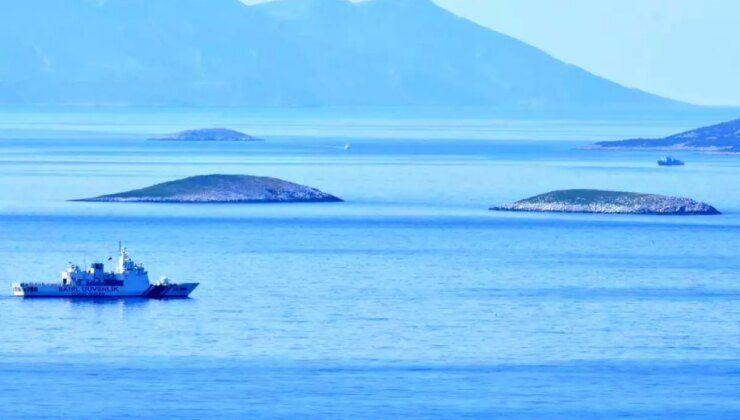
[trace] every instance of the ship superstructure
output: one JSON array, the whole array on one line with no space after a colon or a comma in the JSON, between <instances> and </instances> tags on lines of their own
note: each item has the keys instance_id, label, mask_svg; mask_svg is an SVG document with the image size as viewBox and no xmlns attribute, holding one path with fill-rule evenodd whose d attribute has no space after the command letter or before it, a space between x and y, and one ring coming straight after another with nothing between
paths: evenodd
<instances>
[{"instance_id":1,"label":"ship superstructure","mask_svg":"<svg viewBox=\"0 0 740 420\"><path fill-rule=\"evenodd\" d=\"M27 297L41 297L50 298L55 297L78 298L116 298L131 297L160 299L171 298L186 298L197 287L199 283L172 283L165 276L154 284L149 281L148 273L143 265L135 263L128 255L125 248L119 246L119 260L115 270L106 272L103 263L94 263L87 269L82 270L79 266L70 263L65 271L61 273L61 283L13 283L12 288L14 296Z\"/></svg>"}]
</instances>

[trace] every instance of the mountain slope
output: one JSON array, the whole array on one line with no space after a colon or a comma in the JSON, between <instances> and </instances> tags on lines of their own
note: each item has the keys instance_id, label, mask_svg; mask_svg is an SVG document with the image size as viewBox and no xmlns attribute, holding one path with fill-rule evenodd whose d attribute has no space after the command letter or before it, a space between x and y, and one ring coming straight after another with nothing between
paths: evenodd
<instances>
[{"instance_id":1,"label":"mountain slope","mask_svg":"<svg viewBox=\"0 0 740 420\"><path fill-rule=\"evenodd\" d=\"M404 105L489 106L512 108L660 108L678 106L675 102L621 86L561 62L528 45L451 14L428 0L375 0L356 4L341 0L286 0L248 7L235 0L24 0L6 8L0 18L0 104L47 104L245 106L392 106Z\"/></svg>"},{"instance_id":2,"label":"mountain slope","mask_svg":"<svg viewBox=\"0 0 740 420\"><path fill-rule=\"evenodd\" d=\"M630 149L657 150L678 150L707 151L733 153L740 153L740 119L692 130L673 135L660 139L635 139L600 142L587 147L591 149Z\"/></svg>"}]
</instances>

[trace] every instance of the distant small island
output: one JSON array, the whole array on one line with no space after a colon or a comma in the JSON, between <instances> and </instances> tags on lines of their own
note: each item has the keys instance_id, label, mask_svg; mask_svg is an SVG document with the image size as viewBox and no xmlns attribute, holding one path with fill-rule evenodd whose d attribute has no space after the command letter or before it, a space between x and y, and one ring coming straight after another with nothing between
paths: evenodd
<instances>
[{"instance_id":1,"label":"distant small island","mask_svg":"<svg viewBox=\"0 0 740 420\"><path fill-rule=\"evenodd\" d=\"M583 213L622 214L666 215L716 215L721 214L717 209L709 205L685 198L651 194L643 194L630 192L608 191L588 189L573 189L549 192L509 204L491 208L490 210L499 211L539 212Z\"/></svg>"},{"instance_id":2,"label":"distant small island","mask_svg":"<svg viewBox=\"0 0 740 420\"><path fill-rule=\"evenodd\" d=\"M162 137L152 138L148 140L157 141L172 141L195 142L239 142L262 141L262 140L238 131L222 128L209 128L205 129L199 129L182 131Z\"/></svg>"},{"instance_id":3,"label":"distant small island","mask_svg":"<svg viewBox=\"0 0 740 420\"><path fill-rule=\"evenodd\" d=\"M341 199L313 188L274 178L243 175L201 175L163 183L141 189L114 194L71 201L96 202L135 202L158 203L277 203L300 202L341 202Z\"/></svg>"},{"instance_id":4,"label":"distant small island","mask_svg":"<svg viewBox=\"0 0 740 420\"><path fill-rule=\"evenodd\" d=\"M740 119L672 135L661 139L635 139L599 142L585 147L586 149L607 150L633 149L638 150L678 150L740 154Z\"/></svg>"}]
</instances>

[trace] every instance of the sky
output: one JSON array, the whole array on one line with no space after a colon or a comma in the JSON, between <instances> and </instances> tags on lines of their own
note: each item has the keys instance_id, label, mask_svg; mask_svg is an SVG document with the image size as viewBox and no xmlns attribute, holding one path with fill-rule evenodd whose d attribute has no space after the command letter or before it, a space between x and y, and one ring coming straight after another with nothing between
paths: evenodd
<instances>
[{"instance_id":1,"label":"sky","mask_svg":"<svg viewBox=\"0 0 740 420\"><path fill-rule=\"evenodd\" d=\"M740 106L740 24L740 1L736 0L443 0L433 0L439 5L459 15L537 47L562 60L619 83L671 98L702 105L723 105ZM241 0L247 4L270 0Z\"/></svg>"}]
</instances>

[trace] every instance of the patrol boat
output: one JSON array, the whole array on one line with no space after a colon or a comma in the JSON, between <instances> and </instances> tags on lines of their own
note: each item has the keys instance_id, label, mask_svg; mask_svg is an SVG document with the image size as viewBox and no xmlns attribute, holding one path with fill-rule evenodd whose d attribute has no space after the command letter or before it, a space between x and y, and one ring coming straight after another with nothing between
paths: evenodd
<instances>
[{"instance_id":1,"label":"patrol boat","mask_svg":"<svg viewBox=\"0 0 740 420\"><path fill-rule=\"evenodd\" d=\"M103 263L93 263L88 270L83 270L78 266L70 263L65 271L61 275L61 283L12 283L12 289L15 296L30 298L148 298L159 299L186 298L200 283L172 283L165 277L154 283L150 283L147 271L141 264L134 263L127 253L125 248L119 246L119 260L117 268L110 272L105 272Z\"/></svg>"},{"instance_id":2,"label":"patrol boat","mask_svg":"<svg viewBox=\"0 0 740 420\"><path fill-rule=\"evenodd\" d=\"M684 162L678 159L673 158L673 157L668 156L663 159L658 160L658 165L661 166L684 166L685 164Z\"/></svg>"}]
</instances>

